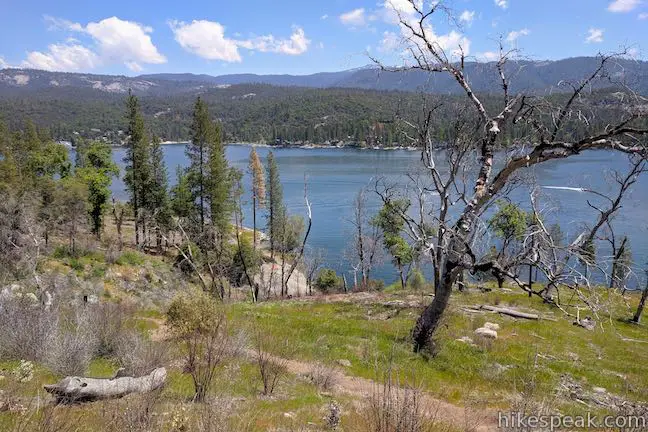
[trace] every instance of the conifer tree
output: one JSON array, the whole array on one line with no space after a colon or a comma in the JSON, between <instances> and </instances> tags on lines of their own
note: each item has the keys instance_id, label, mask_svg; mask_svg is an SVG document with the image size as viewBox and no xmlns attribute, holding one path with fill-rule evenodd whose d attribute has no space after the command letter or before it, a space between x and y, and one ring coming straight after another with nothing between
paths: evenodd
<instances>
[{"instance_id":1,"label":"conifer tree","mask_svg":"<svg viewBox=\"0 0 648 432\"><path fill-rule=\"evenodd\" d=\"M207 187L207 196L209 204L211 223L222 242L230 228L233 210L232 189L232 173L225 156L225 150L221 140L221 134L220 125L213 123L208 127L207 140L209 163L207 169L208 178L206 183Z\"/></svg>"},{"instance_id":2,"label":"conifer tree","mask_svg":"<svg viewBox=\"0 0 648 432\"><path fill-rule=\"evenodd\" d=\"M146 189L149 184L150 170L150 156L148 140L145 129L145 126L139 103L138 98L129 91L129 95L127 99L127 118L128 122L127 133L128 137L126 148L126 156L124 160L126 164L126 174L124 180L130 196L130 202L133 209L135 224L136 245L139 246L140 242L140 228L145 229L142 223L142 217L141 212L143 208L143 201L146 193Z\"/></svg>"},{"instance_id":3,"label":"conifer tree","mask_svg":"<svg viewBox=\"0 0 648 432\"><path fill-rule=\"evenodd\" d=\"M160 140L157 136L154 136L150 150L150 164L151 170L150 183L146 195L145 205L147 209L147 213L151 216L155 225L157 248L161 251L162 243L162 233L168 230L171 224L171 214L168 190L167 169L164 161L162 148Z\"/></svg>"},{"instance_id":4,"label":"conifer tree","mask_svg":"<svg viewBox=\"0 0 648 432\"><path fill-rule=\"evenodd\" d=\"M200 219L200 232L204 230L206 219L206 214L208 181L209 171L208 166L210 149L209 142L213 137L213 129L207 105L199 96L194 104L193 118L190 133L191 141L186 149L186 153L190 161L190 165L188 169L188 180L195 200L198 204L198 211Z\"/></svg>"},{"instance_id":5,"label":"conifer tree","mask_svg":"<svg viewBox=\"0 0 648 432\"><path fill-rule=\"evenodd\" d=\"M268 229L270 240L270 245L271 257L274 258L274 253L279 247L283 231L283 227L285 223L285 207L283 203L283 191L279 174L279 168L276 162L273 152L269 152L267 160L268 168L267 167L268 175L267 187L268 201Z\"/></svg>"},{"instance_id":6,"label":"conifer tree","mask_svg":"<svg viewBox=\"0 0 648 432\"><path fill-rule=\"evenodd\" d=\"M265 179L265 175L264 168L254 147L251 149L249 163L249 170L252 177L252 199L253 221L253 247L256 251L257 242L256 213L257 208L262 209L265 205L266 196Z\"/></svg>"},{"instance_id":7,"label":"conifer tree","mask_svg":"<svg viewBox=\"0 0 648 432\"><path fill-rule=\"evenodd\" d=\"M188 174L179 165L176 170L176 183L171 190L171 208L175 216L181 219L190 219L195 213L195 207L188 178Z\"/></svg>"},{"instance_id":8,"label":"conifer tree","mask_svg":"<svg viewBox=\"0 0 648 432\"><path fill-rule=\"evenodd\" d=\"M81 166L77 168L76 175L87 186L88 211L91 223L91 230L99 239L104 223L104 214L111 196L110 185L112 181L112 177L119 174L119 170L116 164L112 160L112 151L109 145L102 142L96 141L88 144Z\"/></svg>"}]
</instances>

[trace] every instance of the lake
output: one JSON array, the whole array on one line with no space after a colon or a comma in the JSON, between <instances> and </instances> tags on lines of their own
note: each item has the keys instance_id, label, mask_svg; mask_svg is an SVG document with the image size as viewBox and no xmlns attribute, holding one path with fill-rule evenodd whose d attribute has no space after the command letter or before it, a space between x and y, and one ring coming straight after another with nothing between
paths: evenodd
<instances>
[{"instance_id":1,"label":"lake","mask_svg":"<svg viewBox=\"0 0 648 432\"><path fill-rule=\"evenodd\" d=\"M309 242L309 247L324 249L328 264L339 271L349 272L351 267L343 255L352 235L351 219L354 199L360 189L371 184L376 177L383 176L391 182L405 183L405 174L421 168L420 152L405 150L364 150L347 148L315 149L287 148L272 148L280 169L286 205L291 213L305 215L304 194L304 178L307 177L308 195L313 209L313 225ZM612 170L627 171L628 161L624 154L606 151L593 151L564 160L552 161L532 167L526 174L534 175L539 185L546 186L590 188L602 192L614 190L608 176ZM618 236L628 235L638 273L642 273L648 259L648 176L644 176L632 188L613 223ZM572 239L586 223L594 222L596 215L586 202L600 202L591 194L575 191L543 188L541 207L550 210L547 217L550 223L558 222L567 239ZM245 199L249 202L250 176L247 172L250 145L228 145L225 153L231 165L244 171ZM188 163L185 153L185 144L163 146L171 184L175 182L176 166L186 167ZM387 263L374 272L374 276L390 283L397 279L397 272ZM511 192L510 197L528 207L528 187L522 185ZM122 179L115 179L112 186L113 195L122 201L128 199ZM115 148L112 156L123 170L124 148ZM372 213L379 209L378 198L369 193L369 208ZM251 210L249 203L244 210L244 225L252 226ZM258 146L257 151L264 162L270 148ZM257 213L257 224L265 224L265 218ZM601 256L606 254L605 248L601 245ZM353 279L348 272L348 281Z\"/></svg>"}]
</instances>

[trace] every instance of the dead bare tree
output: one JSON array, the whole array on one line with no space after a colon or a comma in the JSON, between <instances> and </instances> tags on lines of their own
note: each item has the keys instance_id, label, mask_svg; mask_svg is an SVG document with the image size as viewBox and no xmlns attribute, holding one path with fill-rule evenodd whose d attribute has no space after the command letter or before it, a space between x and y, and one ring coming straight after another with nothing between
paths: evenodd
<instances>
[{"instance_id":1,"label":"dead bare tree","mask_svg":"<svg viewBox=\"0 0 648 432\"><path fill-rule=\"evenodd\" d=\"M353 225L353 234L349 248L349 254L351 261L355 263L353 267L354 277L354 285L355 289L367 289L369 285L371 271L376 266L381 264L383 259L382 232L376 224L372 224L368 213L367 190L364 188L358 192L354 201L353 211L353 215L349 222ZM359 285L357 279L357 273L360 273L361 279Z\"/></svg>"},{"instance_id":2,"label":"dead bare tree","mask_svg":"<svg viewBox=\"0 0 648 432\"><path fill-rule=\"evenodd\" d=\"M433 107L426 106L419 122L409 122L413 143L423 148L422 159L430 177L439 203L434 219L438 226L436 235L429 236L407 216L402 216L413 224L411 230L421 243L434 254L435 287L436 295L420 316L412 332L415 351L431 347L431 339L448 305L455 281L464 270L501 274L504 270L496 260L480 260L474 249L481 216L496 199L504 195L526 168L552 160L563 159L594 149L604 149L622 152L644 159L648 158L648 148L642 139L648 132L644 121L648 116L645 99L612 80L609 70L617 55L600 55L598 65L592 73L577 83L563 82L558 84L566 93L544 97L536 95L511 94L506 65L516 52L504 50L500 42L499 59L491 65L500 82L502 91L498 97L491 96L487 104L473 89L464 67L466 58L465 47L460 44L451 53L447 51L432 30L432 20L440 15L453 18L444 2L434 2L426 10L420 1L408 0L394 7L405 47L411 60L411 65L393 68L376 61L384 71L418 70L431 74L447 74L456 82L466 98L463 126L454 128L454 136L449 145L437 142L434 136ZM593 106L592 89L598 84L616 85L623 96L612 100L606 108ZM476 174L459 181L457 177L464 165L452 168L453 161L476 158ZM582 252L585 240L595 235L590 232L576 239L565 251L574 254ZM451 168L441 170L435 160L441 152ZM496 153L510 136L513 140L512 151ZM604 109L612 121L603 121L597 114ZM565 283L563 265L560 278L553 281L556 285ZM451 218L448 210L450 206L460 205ZM571 288L581 281L576 278L572 278Z\"/></svg>"}]
</instances>

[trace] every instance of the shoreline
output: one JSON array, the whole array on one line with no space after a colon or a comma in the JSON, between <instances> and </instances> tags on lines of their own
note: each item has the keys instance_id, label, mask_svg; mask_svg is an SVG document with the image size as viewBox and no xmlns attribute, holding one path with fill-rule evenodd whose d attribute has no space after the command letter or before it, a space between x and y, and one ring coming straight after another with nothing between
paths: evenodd
<instances>
[{"instance_id":1,"label":"shoreline","mask_svg":"<svg viewBox=\"0 0 648 432\"><path fill-rule=\"evenodd\" d=\"M352 145L347 145L337 146L321 144L291 145L273 145L261 143L245 142L230 142L225 144L226 146L230 145L237 146L246 146L268 148L297 149L345 149L368 150L380 150L391 151L395 150L416 151L421 149L417 147L398 146L380 147L360 147ZM162 145L185 145L189 143L188 141L165 141L160 143ZM112 147L125 147L121 145L115 145Z\"/></svg>"}]
</instances>

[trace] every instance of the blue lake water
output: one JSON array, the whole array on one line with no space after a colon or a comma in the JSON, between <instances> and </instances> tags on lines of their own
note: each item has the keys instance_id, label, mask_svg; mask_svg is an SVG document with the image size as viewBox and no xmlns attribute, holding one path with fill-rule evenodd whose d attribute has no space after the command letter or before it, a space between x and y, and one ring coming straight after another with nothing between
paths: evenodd
<instances>
[{"instance_id":1,"label":"blue lake water","mask_svg":"<svg viewBox=\"0 0 648 432\"><path fill-rule=\"evenodd\" d=\"M304 178L307 177L308 193L313 209L313 226L308 246L325 250L328 264L340 271L350 272L351 268L343 254L352 236L351 220L354 199L359 190L367 185L371 186L375 178L383 176L390 182L405 184L405 174L421 169L420 152L404 150L319 149L275 148L274 153L280 169L286 204L291 213L305 215L304 194ZM551 161L534 167L524 174L535 176L538 185L549 186L590 188L605 193L615 190L609 176L612 170L628 171L628 158L623 154L605 151L593 151L565 160ZM614 222L618 237L628 235L638 274L648 260L648 176L644 176L633 186ZM591 194L566 190L542 189L541 207L546 210L549 222L559 222L568 240L580 232L584 223L592 223L596 217L586 201L602 203ZM250 145L229 145L225 151L230 164L245 172L244 183L246 198L249 202L250 177L247 172ZM172 185L175 180L176 166L188 166L184 145L164 145L164 155ZM397 272L387 263L374 272L374 276L389 283L397 280ZM510 193L510 198L524 206L528 206L528 186L521 185ZM127 197L122 179L114 179L112 187L114 196L125 201ZM118 148L113 151L114 160L123 168L124 149ZM369 207L371 212L378 211L379 205L377 197L369 193ZM244 225L252 225L250 205L244 205ZM257 146L257 151L264 162L270 148ZM257 224L265 223L264 215L257 215Z\"/></svg>"}]
</instances>

